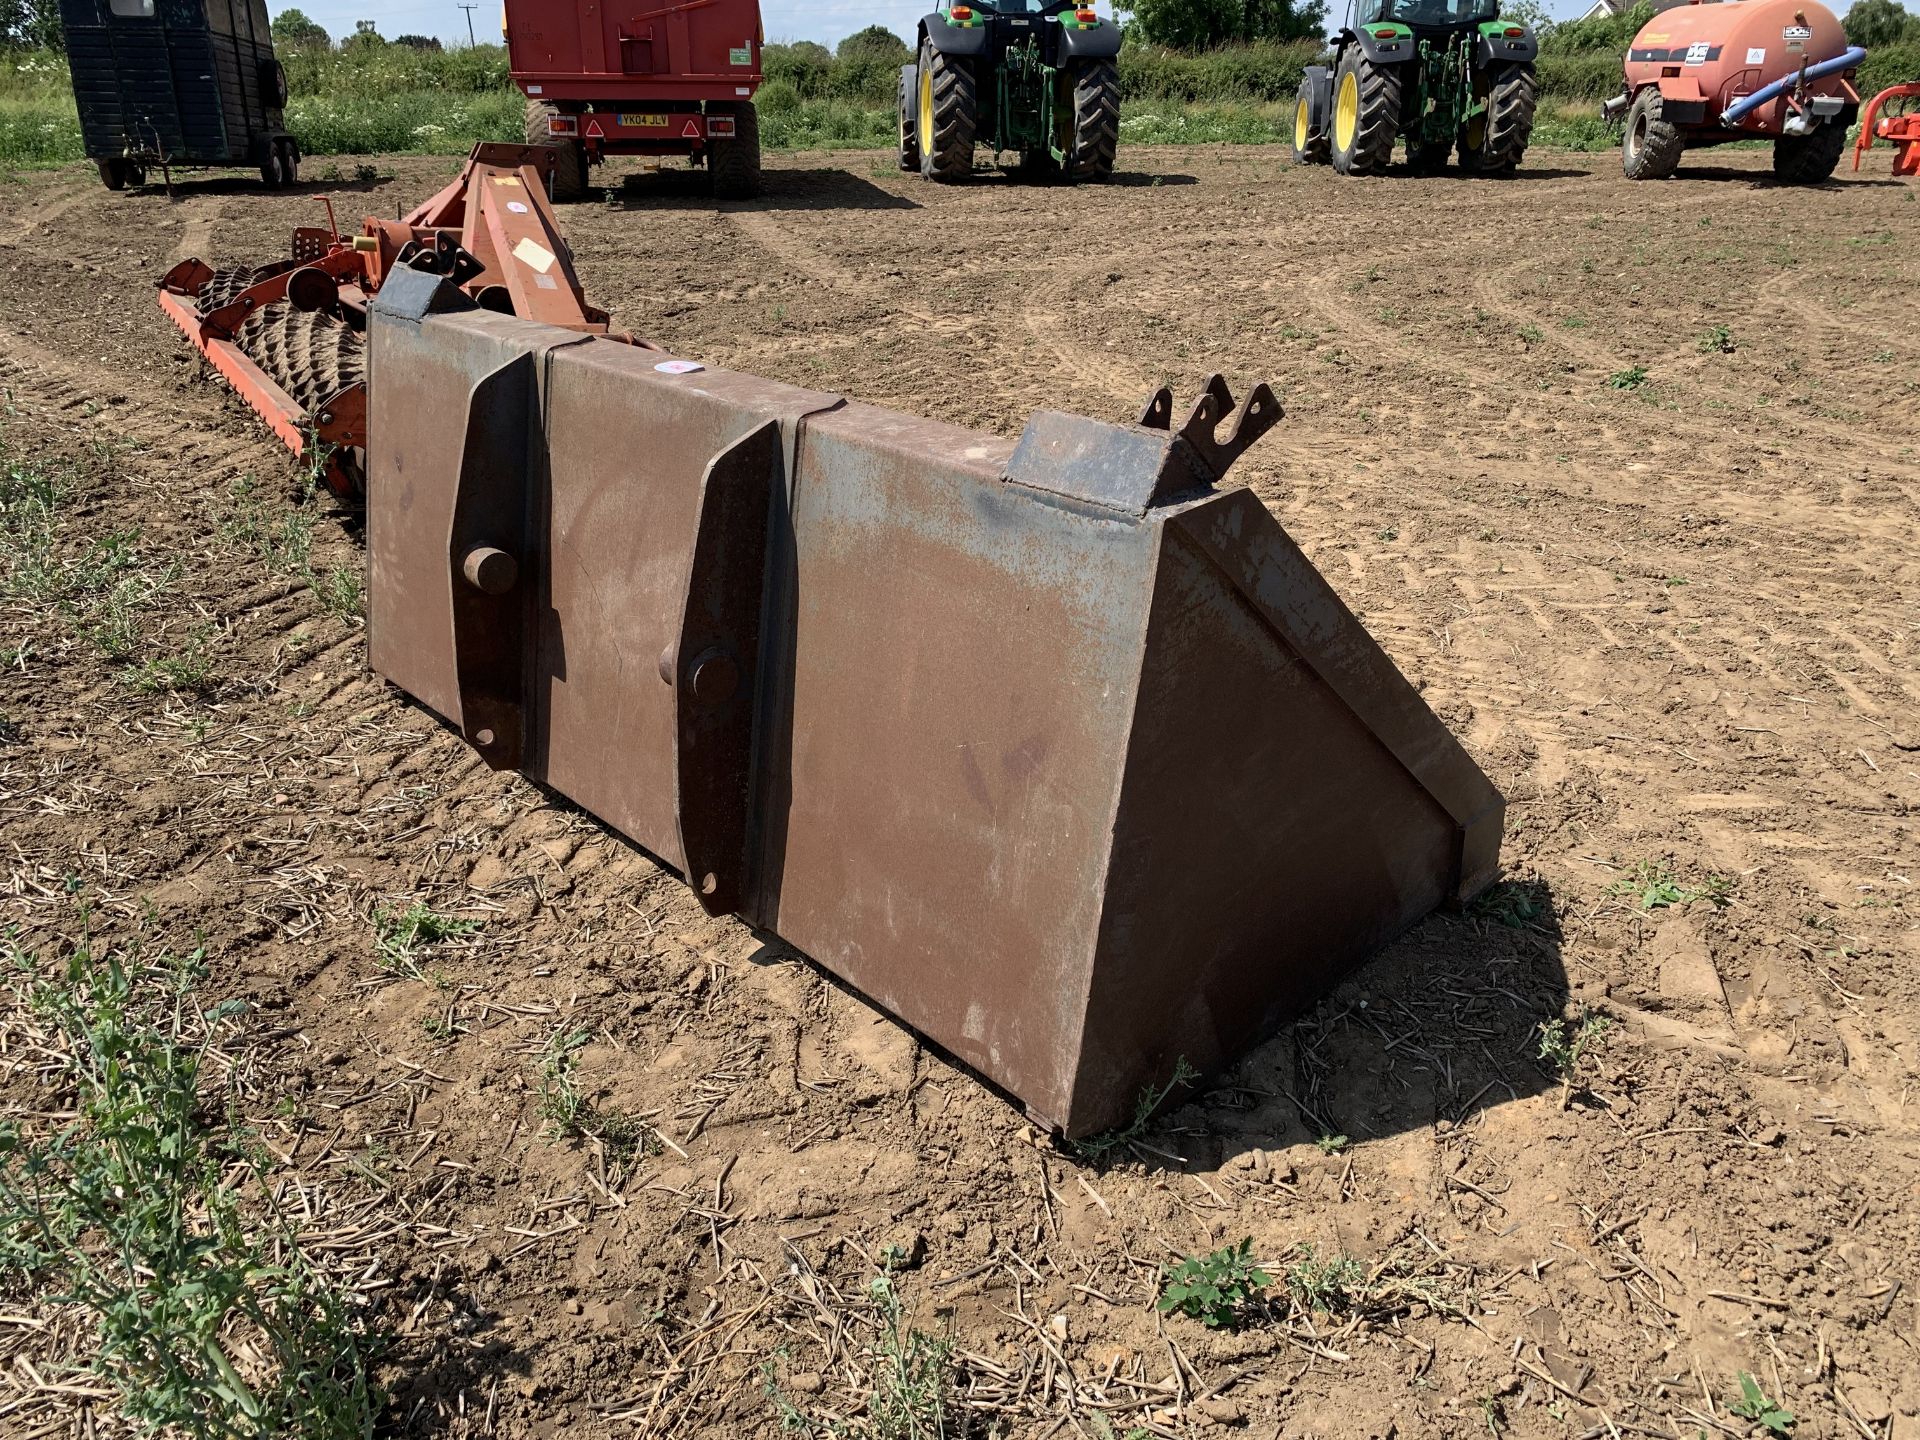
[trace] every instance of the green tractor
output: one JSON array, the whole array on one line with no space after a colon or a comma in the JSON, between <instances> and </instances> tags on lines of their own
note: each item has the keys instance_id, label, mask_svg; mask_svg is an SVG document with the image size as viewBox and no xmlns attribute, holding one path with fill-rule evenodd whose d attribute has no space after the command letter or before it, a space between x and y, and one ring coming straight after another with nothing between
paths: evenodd
<instances>
[{"instance_id":1,"label":"green tractor","mask_svg":"<svg viewBox=\"0 0 1920 1440\"><path fill-rule=\"evenodd\" d=\"M1348 22L1336 38L1333 65L1308 67L1296 103L1294 145L1299 162L1331 165L1342 175L1378 174L1390 164L1396 139L1405 136L1408 165L1417 173L1435 173L1457 149L1461 170L1472 175L1509 176L1521 161L1533 128L1537 98L1537 40L1527 26L1499 17L1499 0L1350 0Z\"/></svg>"},{"instance_id":2,"label":"green tractor","mask_svg":"<svg viewBox=\"0 0 1920 1440\"><path fill-rule=\"evenodd\" d=\"M899 158L901 169L948 183L971 175L976 144L985 144L996 154L1017 153L1020 172L1029 177L1079 182L1108 180L1114 169L1119 131L1119 84L1115 59L1121 44L1120 27L1095 15L1090 0L997 0L986 5L944 0L945 7L919 21L917 62L902 67L899 85Z\"/></svg>"}]
</instances>

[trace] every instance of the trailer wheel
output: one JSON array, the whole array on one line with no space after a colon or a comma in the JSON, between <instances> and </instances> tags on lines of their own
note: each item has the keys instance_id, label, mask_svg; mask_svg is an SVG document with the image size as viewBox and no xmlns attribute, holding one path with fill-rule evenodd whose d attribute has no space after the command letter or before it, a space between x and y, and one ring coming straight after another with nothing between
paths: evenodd
<instances>
[{"instance_id":1,"label":"trailer wheel","mask_svg":"<svg viewBox=\"0 0 1920 1440\"><path fill-rule=\"evenodd\" d=\"M297 145L290 136L277 142L275 147L279 154L282 174L282 183L288 187L298 184L298 171L300 156Z\"/></svg>"},{"instance_id":2,"label":"trailer wheel","mask_svg":"<svg viewBox=\"0 0 1920 1440\"><path fill-rule=\"evenodd\" d=\"M524 135L527 145L550 148L555 154L555 164L551 184L552 198L555 202L574 201L583 197L587 187L587 159L583 142L577 141L554 141L547 121L561 113L556 106L544 102L529 100L526 106Z\"/></svg>"},{"instance_id":3,"label":"trailer wheel","mask_svg":"<svg viewBox=\"0 0 1920 1440\"><path fill-rule=\"evenodd\" d=\"M1534 67L1528 63L1504 66L1490 75L1486 93L1486 110L1463 128L1458 141L1462 168L1482 175L1511 176L1524 156L1535 120L1538 91Z\"/></svg>"},{"instance_id":4,"label":"trailer wheel","mask_svg":"<svg viewBox=\"0 0 1920 1440\"><path fill-rule=\"evenodd\" d=\"M1796 136L1782 134L1775 139L1773 150L1773 168L1776 179L1784 184L1805 185L1822 183L1832 176L1846 146L1847 125L1836 121L1820 124L1810 135Z\"/></svg>"},{"instance_id":5,"label":"trailer wheel","mask_svg":"<svg viewBox=\"0 0 1920 1440\"><path fill-rule=\"evenodd\" d=\"M281 189L286 183L282 152L276 143L268 141L262 154L260 173L263 184L269 190Z\"/></svg>"},{"instance_id":6,"label":"trailer wheel","mask_svg":"<svg viewBox=\"0 0 1920 1440\"><path fill-rule=\"evenodd\" d=\"M966 57L949 57L926 44L921 49L917 72L918 86L916 131L921 150L921 173L925 179L950 182L966 178L972 173L977 122L977 86L972 66Z\"/></svg>"},{"instance_id":7,"label":"trailer wheel","mask_svg":"<svg viewBox=\"0 0 1920 1440\"><path fill-rule=\"evenodd\" d=\"M709 143L709 174L715 198L725 200L751 199L761 193L761 151L757 121L757 110L750 101L733 104L708 104L709 115L732 115L735 121L735 132L732 138L710 138Z\"/></svg>"},{"instance_id":8,"label":"trailer wheel","mask_svg":"<svg viewBox=\"0 0 1920 1440\"><path fill-rule=\"evenodd\" d=\"M1110 180L1115 167L1119 134L1120 91L1117 67L1110 58L1078 64L1072 69L1072 137L1063 169L1064 177L1073 182Z\"/></svg>"},{"instance_id":9,"label":"trailer wheel","mask_svg":"<svg viewBox=\"0 0 1920 1440\"><path fill-rule=\"evenodd\" d=\"M102 184L111 191L121 191L127 188L130 179L128 162L124 158L115 157L98 160L97 165Z\"/></svg>"},{"instance_id":10,"label":"trailer wheel","mask_svg":"<svg viewBox=\"0 0 1920 1440\"><path fill-rule=\"evenodd\" d=\"M1398 67L1373 64L1355 44L1343 51L1334 75L1331 158L1336 171L1344 175L1366 175L1386 169L1399 131L1402 82Z\"/></svg>"},{"instance_id":11,"label":"trailer wheel","mask_svg":"<svg viewBox=\"0 0 1920 1440\"><path fill-rule=\"evenodd\" d=\"M920 170L921 162L917 131L917 66L909 64L901 67L898 84L899 166L904 173Z\"/></svg>"},{"instance_id":12,"label":"trailer wheel","mask_svg":"<svg viewBox=\"0 0 1920 1440\"><path fill-rule=\"evenodd\" d=\"M1662 118L1662 98L1656 86L1647 85L1636 96L1626 118L1623 145L1623 172L1629 180L1663 179L1671 175L1677 167L1684 149L1684 139L1676 127Z\"/></svg>"}]
</instances>

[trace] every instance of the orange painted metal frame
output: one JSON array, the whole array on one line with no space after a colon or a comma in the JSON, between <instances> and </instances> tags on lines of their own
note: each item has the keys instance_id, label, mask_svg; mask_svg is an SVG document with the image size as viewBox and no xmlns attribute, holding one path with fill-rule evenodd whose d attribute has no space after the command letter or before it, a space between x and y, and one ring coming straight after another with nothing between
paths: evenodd
<instances>
[{"instance_id":1,"label":"orange painted metal frame","mask_svg":"<svg viewBox=\"0 0 1920 1440\"><path fill-rule=\"evenodd\" d=\"M1884 116L1879 113L1889 101L1920 99L1920 81L1892 86L1874 96L1866 105L1861 118L1859 136L1856 142L1852 168L1857 173L1863 152L1870 148L1876 138L1888 140L1894 147L1893 175L1920 178L1920 108L1903 108L1900 113Z\"/></svg>"}]
</instances>

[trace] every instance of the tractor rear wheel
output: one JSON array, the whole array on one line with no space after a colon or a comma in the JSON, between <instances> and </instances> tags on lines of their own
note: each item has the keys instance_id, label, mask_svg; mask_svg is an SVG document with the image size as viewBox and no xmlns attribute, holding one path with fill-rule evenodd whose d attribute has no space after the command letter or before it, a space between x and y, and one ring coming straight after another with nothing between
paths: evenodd
<instances>
[{"instance_id":1,"label":"tractor rear wheel","mask_svg":"<svg viewBox=\"0 0 1920 1440\"><path fill-rule=\"evenodd\" d=\"M730 104L709 103L708 115L731 115L734 120L734 134L730 137L713 137L709 139L709 174L715 199L751 199L761 192L761 150L755 105L744 101Z\"/></svg>"},{"instance_id":2,"label":"tractor rear wheel","mask_svg":"<svg viewBox=\"0 0 1920 1440\"><path fill-rule=\"evenodd\" d=\"M1355 45L1342 53L1333 82L1331 157L1336 172L1347 175L1363 175L1383 171L1390 162L1399 127L1402 82L1399 67L1374 64Z\"/></svg>"},{"instance_id":3,"label":"tractor rear wheel","mask_svg":"<svg viewBox=\"0 0 1920 1440\"><path fill-rule=\"evenodd\" d=\"M921 174L929 180L952 182L966 178L972 173L977 122L977 84L970 61L965 57L950 57L924 44L919 57L916 135L921 153Z\"/></svg>"},{"instance_id":4,"label":"tractor rear wheel","mask_svg":"<svg viewBox=\"0 0 1920 1440\"><path fill-rule=\"evenodd\" d=\"M1078 63L1072 69L1072 134L1067 156L1061 168L1066 179L1073 182L1110 180L1115 167L1119 134L1120 90L1116 64L1111 58Z\"/></svg>"},{"instance_id":5,"label":"tractor rear wheel","mask_svg":"<svg viewBox=\"0 0 1920 1440\"><path fill-rule=\"evenodd\" d=\"M1773 148L1773 169L1776 179L1785 184L1804 185L1821 183L1831 177L1845 149L1847 126L1835 120L1820 124L1811 134L1802 136L1780 135L1775 140Z\"/></svg>"},{"instance_id":6,"label":"tractor rear wheel","mask_svg":"<svg viewBox=\"0 0 1920 1440\"><path fill-rule=\"evenodd\" d=\"M1524 157L1535 121L1538 91L1534 67L1529 63L1503 66L1490 76L1482 142L1469 167L1484 175L1510 176ZM1463 164L1467 154L1463 146Z\"/></svg>"},{"instance_id":7,"label":"tractor rear wheel","mask_svg":"<svg viewBox=\"0 0 1920 1440\"><path fill-rule=\"evenodd\" d=\"M898 83L898 152L900 169L905 172L919 171L921 163L917 131L917 103L916 66L906 65L901 67Z\"/></svg>"},{"instance_id":8,"label":"tractor rear wheel","mask_svg":"<svg viewBox=\"0 0 1920 1440\"><path fill-rule=\"evenodd\" d=\"M555 140L549 129L549 119L561 114L555 105L529 99L526 106L524 134L527 145L550 148L555 154L555 164L551 185L551 198L556 202L579 200L585 195L588 168L584 145L578 140Z\"/></svg>"},{"instance_id":9,"label":"tractor rear wheel","mask_svg":"<svg viewBox=\"0 0 1920 1440\"><path fill-rule=\"evenodd\" d=\"M1322 165L1331 161L1331 143L1326 127L1315 132L1312 122L1312 80L1303 79L1297 95L1294 122L1294 146L1296 163Z\"/></svg>"},{"instance_id":10,"label":"tractor rear wheel","mask_svg":"<svg viewBox=\"0 0 1920 1440\"><path fill-rule=\"evenodd\" d=\"M1657 87L1648 85L1636 96L1627 114L1623 144L1623 172L1629 180L1663 179L1671 175L1677 167L1684 149L1684 140L1677 128L1662 118L1662 98Z\"/></svg>"}]
</instances>

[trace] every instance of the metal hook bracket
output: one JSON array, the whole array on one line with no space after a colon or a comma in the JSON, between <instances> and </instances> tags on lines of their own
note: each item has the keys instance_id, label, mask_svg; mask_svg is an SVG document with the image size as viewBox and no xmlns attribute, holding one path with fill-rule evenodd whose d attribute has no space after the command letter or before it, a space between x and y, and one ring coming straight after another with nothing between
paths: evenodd
<instances>
[{"instance_id":1,"label":"metal hook bracket","mask_svg":"<svg viewBox=\"0 0 1920 1440\"><path fill-rule=\"evenodd\" d=\"M1211 374L1177 434L1190 446L1217 484L1232 464L1285 414L1270 386L1265 381L1257 383L1236 410L1234 398L1222 374ZM1174 399L1170 387L1161 386L1147 399L1138 423L1144 428L1170 430ZM1222 423L1231 412L1232 418L1222 434Z\"/></svg>"}]
</instances>

